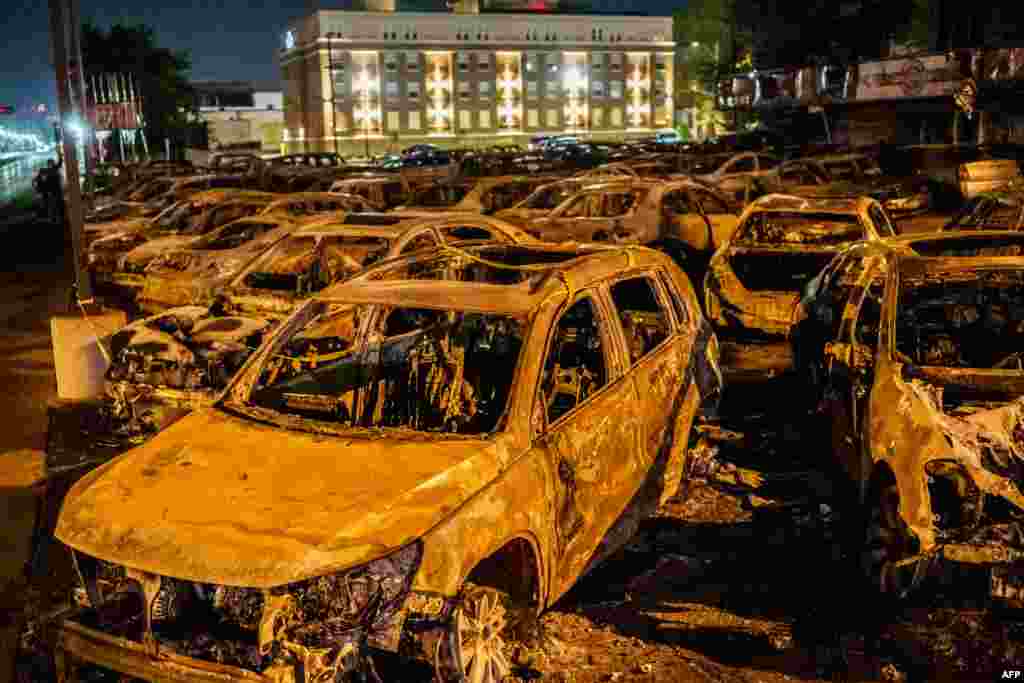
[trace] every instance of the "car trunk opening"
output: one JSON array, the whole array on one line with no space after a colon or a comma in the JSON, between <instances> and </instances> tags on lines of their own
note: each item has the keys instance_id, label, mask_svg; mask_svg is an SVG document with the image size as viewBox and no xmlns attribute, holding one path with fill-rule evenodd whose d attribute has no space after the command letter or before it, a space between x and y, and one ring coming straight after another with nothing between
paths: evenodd
<instances>
[{"instance_id":1,"label":"car trunk opening","mask_svg":"<svg viewBox=\"0 0 1024 683\"><path fill-rule=\"evenodd\" d=\"M731 268L743 286L749 291L775 291L798 292L829 263L835 255L835 250L811 251L795 251L779 248L734 248L728 257Z\"/></svg>"}]
</instances>

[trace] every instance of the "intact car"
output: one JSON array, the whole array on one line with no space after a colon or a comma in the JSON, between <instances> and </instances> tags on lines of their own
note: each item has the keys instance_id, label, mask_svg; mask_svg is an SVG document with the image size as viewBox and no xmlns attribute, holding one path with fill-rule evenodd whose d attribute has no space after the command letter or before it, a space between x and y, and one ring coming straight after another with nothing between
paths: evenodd
<instances>
[{"instance_id":1,"label":"intact car","mask_svg":"<svg viewBox=\"0 0 1024 683\"><path fill-rule=\"evenodd\" d=\"M921 586L923 580L956 566L979 573L995 598L1019 601L1024 595L1021 567L1024 555L1024 497L1021 493L1024 422L1024 368L1020 353L1024 323L1024 260L1020 256L922 257L893 252L866 263L849 292L836 336L825 346L827 381L823 407L832 424L832 441L840 471L849 478L851 502L865 510L862 568L880 591L901 597ZM1019 243L1018 235L1003 235Z\"/></svg>"},{"instance_id":2,"label":"intact car","mask_svg":"<svg viewBox=\"0 0 1024 683\"><path fill-rule=\"evenodd\" d=\"M896 233L879 202L867 198L849 199L813 199L786 195L772 194L756 200L745 210L735 234L712 257L704 283L705 312L718 333L732 339L762 342L784 342L789 332L794 308L805 285L826 266L839 251L853 242L891 237Z\"/></svg>"},{"instance_id":3,"label":"intact car","mask_svg":"<svg viewBox=\"0 0 1024 683\"><path fill-rule=\"evenodd\" d=\"M356 670L365 671L374 649L427 659L441 679L499 681L509 674L507 642L602 559L626 542L641 518L677 489L693 421L714 405L720 386L713 341L688 280L666 256L634 247L549 262L546 269L507 269L504 283L401 281L347 283L334 286L304 305L252 357L214 406L194 412L144 444L85 476L69 491L55 533L72 550L81 580L76 607L51 626L61 661L92 663L143 678L273 681L329 680Z\"/></svg>"}]
</instances>

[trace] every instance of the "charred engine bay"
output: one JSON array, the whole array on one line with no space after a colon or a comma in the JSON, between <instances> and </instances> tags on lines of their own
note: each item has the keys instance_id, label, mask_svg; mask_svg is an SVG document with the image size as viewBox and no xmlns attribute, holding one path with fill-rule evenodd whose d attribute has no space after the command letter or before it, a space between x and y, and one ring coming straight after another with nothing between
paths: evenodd
<instances>
[{"instance_id":1,"label":"charred engine bay","mask_svg":"<svg viewBox=\"0 0 1024 683\"><path fill-rule=\"evenodd\" d=\"M857 520L843 519L835 502L834 477L827 467L827 425L799 409L781 406L772 397L796 391L788 378L726 390L719 421L703 427L690 471L691 483L648 521L623 549L583 579L541 618L544 646L516 654L513 680L592 681L895 681L996 680L1002 670L1024 662L1024 618L986 600L987 580L975 571L940 578L908 602L885 601L865 586L844 539ZM163 645L179 653L258 670L261 660L251 616L260 595L209 586L203 600L193 587L176 595L190 602L167 600L166 615L180 609L189 616L156 628ZM380 655L375 662L383 681L429 682L431 673ZM83 670L83 680L118 680Z\"/></svg>"}]
</instances>

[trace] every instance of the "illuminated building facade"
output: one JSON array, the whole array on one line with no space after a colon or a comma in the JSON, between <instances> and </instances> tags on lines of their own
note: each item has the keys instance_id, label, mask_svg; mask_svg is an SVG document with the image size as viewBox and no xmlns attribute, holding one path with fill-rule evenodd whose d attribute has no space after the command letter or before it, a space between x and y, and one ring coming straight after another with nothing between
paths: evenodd
<instances>
[{"instance_id":1,"label":"illuminated building facade","mask_svg":"<svg viewBox=\"0 0 1024 683\"><path fill-rule=\"evenodd\" d=\"M656 129L672 126L673 54L671 17L660 17L522 12L481 13L472 0L460 0L454 13L389 11L394 7L377 5L374 11L320 10L294 23L284 34L280 58L284 82L285 144L287 151L337 151L347 156L378 154L424 141L447 146L471 146L527 142L534 135L566 133L602 139L648 136Z\"/></svg>"}]
</instances>

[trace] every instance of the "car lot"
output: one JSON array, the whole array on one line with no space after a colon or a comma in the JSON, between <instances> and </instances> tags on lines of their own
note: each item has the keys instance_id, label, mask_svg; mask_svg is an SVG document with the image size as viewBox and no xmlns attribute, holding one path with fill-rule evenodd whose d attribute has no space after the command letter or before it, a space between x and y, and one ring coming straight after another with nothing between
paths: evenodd
<instances>
[{"instance_id":1,"label":"car lot","mask_svg":"<svg viewBox=\"0 0 1024 683\"><path fill-rule=\"evenodd\" d=\"M686 495L669 501L625 546L577 584L545 613L540 641L511 653L515 675L524 679L607 680L820 680L845 669L849 680L878 680L901 675L923 680L986 678L1016 657L1020 620L996 611L982 598L959 589L919 596L907 603L880 601L853 570L848 546L842 542L855 520L843 519L833 491L828 441L821 432L822 425L795 403L784 405L776 397L794 391L786 377L764 385L727 386L722 417L702 427L684 483ZM944 216L915 216L910 228L924 232L943 222ZM412 669L403 669L393 680L418 680ZM47 310L32 310L43 317L29 324L38 330ZM873 619L863 617L869 603Z\"/></svg>"}]
</instances>

